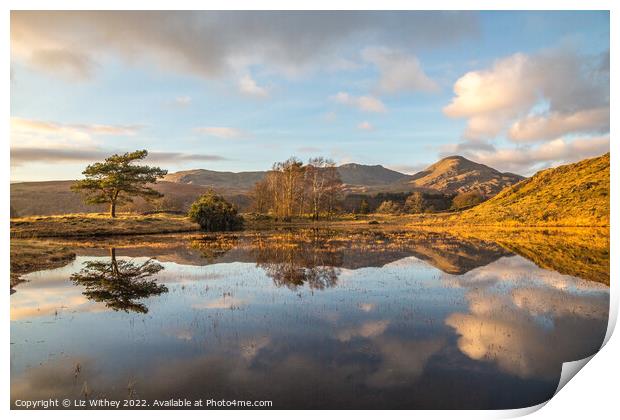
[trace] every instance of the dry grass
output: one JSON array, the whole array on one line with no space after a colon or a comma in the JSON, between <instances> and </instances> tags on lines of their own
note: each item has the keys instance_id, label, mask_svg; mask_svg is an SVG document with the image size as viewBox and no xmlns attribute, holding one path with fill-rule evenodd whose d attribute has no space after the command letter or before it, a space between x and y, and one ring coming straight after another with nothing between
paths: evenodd
<instances>
[{"instance_id":1,"label":"dry grass","mask_svg":"<svg viewBox=\"0 0 620 420\"><path fill-rule=\"evenodd\" d=\"M558 272L609 285L610 279L610 231L608 227L514 227L452 225L439 227L433 226L416 226L417 231L443 232L467 240L481 240L495 243L507 250L523 257L533 262L540 267Z\"/></svg>"},{"instance_id":2,"label":"dry grass","mask_svg":"<svg viewBox=\"0 0 620 420\"><path fill-rule=\"evenodd\" d=\"M184 216L165 214L145 215L121 214L114 218L110 218L107 214L99 213L90 213L86 214L71 214L56 216L36 216L11 219L11 238L20 238L63 237L91 237L121 235L138 235L171 233L199 231L199 226Z\"/></svg>"},{"instance_id":3,"label":"dry grass","mask_svg":"<svg viewBox=\"0 0 620 420\"><path fill-rule=\"evenodd\" d=\"M10 282L11 288L22 281L21 277L26 274L31 272L62 267L71 261L75 258L75 254L70 247L61 244L39 241L18 240L12 239L10 250Z\"/></svg>"},{"instance_id":4,"label":"dry grass","mask_svg":"<svg viewBox=\"0 0 620 420\"><path fill-rule=\"evenodd\" d=\"M254 261L263 263L296 262L301 266L317 265L357 267L378 266L413 254L447 273L459 274L491 262L500 257L514 253L525 257L541 267L609 285L609 228L504 228L456 226L439 228L430 226L419 226L414 229L403 229L402 225L381 224L377 226L365 223L352 228L350 224L343 228L335 226L318 229L314 227L219 233L199 233L164 235L121 235L105 237L71 237L47 239L11 239L11 281L14 285L24 273L63 266L72 260L75 253L85 248L104 250L111 247L125 248L125 255L158 255L161 260L194 265L214 262L233 248L237 250L237 257L245 255L243 261Z\"/></svg>"},{"instance_id":5,"label":"dry grass","mask_svg":"<svg viewBox=\"0 0 620 420\"><path fill-rule=\"evenodd\" d=\"M445 225L526 226L562 226L567 227L590 226L609 226L610 169L610 155L606 154L599 157L585 160L575 163L541 171L532 177L504 190L493 198L469 210L454 214L423 215L411 223L419 225Z\"/></svg>"}]
</instances>

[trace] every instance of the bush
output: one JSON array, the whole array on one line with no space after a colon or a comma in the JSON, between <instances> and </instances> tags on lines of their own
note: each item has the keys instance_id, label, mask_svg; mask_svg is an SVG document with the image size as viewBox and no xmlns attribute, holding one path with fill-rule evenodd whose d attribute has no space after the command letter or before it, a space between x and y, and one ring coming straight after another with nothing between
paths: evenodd
<instances>
[{"instance_id":1,"label":"bush","mask_svg":"<svg viewBox=\"0 0 620 420\"><path fill-rule=\"evenodd\" d=\"M387 201L383 201L376 211L377 213L392 214L397 214L401 212L401 206L397 203L394 201L389 200Z\"/></svg>"},{"instance_id":2,"label":"bush","mask_svg":"<svg viewBox=\"0 0 620 420\"><path fill-rule=\"evenodd\" d=\"M370 212L369 204L368 203L366 199L362 199L362 200L360 203L358 211L359 214L366 214Z\"/></svg>"},{"instance_id":3,"label":"bush","mask_svg":"<svg viewBox=\"0 0 620 420\"><path fill-rule=\"evenodd\" d=\"M199 197L191 206L188 215L191 220L198 223L204 231L220 231L237 230L243 228L243 218L237 213L237 209L230 203L225 200L222 196L210 191Z\"/></svg>"},{"instance_id":4,"label":"bush","mask_svg":"<svg viewBox=\"0 0 620 420\"><path fill-rule=\"evenodd\" d=\"M461 193L457 195L453 198L452 205L452 209L460 209L474 206L484 201L483 196L479 192L475 191L471 191L469 192Z\"/></svg>"},{"instance_id":5,"label":"bush","mask_svg":"<svg viewBox=\"0 0 620 420\"><path fill-rule=\"evenodd\" d=\"M451 197L440 193L425 193L416 191L410 194L405 202L404 211L411 214L424 213L440 212L448 209L452 203Z\"/></svg>"}]
</instances>

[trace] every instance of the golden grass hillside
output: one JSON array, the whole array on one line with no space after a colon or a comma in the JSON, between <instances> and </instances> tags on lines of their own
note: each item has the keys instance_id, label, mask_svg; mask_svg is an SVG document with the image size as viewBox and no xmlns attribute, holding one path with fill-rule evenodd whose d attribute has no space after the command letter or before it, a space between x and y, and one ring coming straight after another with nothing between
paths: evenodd
<instances>
[{"instance_id":1,"label":"golden grass hillside","mask_svg":"<svg viewBox=\"0 0 620 420\"><path fill-rule=\"evenodd\" d=\"M450 233L458 238L475 239L492 242L535 263L537 266L564 274L574 276L608 285L610 284L610 239L608 227L592 228L594 227L554 228L484 228L472 229L465 226L448 229Z\"/></svg>"},{"instance_id":2,"label":"golden grass hillside","mask_svg":"<svg viewBox=\"0 0 620 420\"><path fill-rule=\"evenodd\" d=\"M610 155L608 153L599 157L586 160L541 171L531 177L505 189L496 196L473 208L457 214L429 215L420 218L412 224L483 225L520 226L609 226L610 174Z\"/></svg>"},{"instance_id":3,"label":"golden grass hillside","mask_svg":"<svg viewBox=\"0 0 620 420\"><path fill-rule=\"evenodd\" d=\"M71 214L59 216L44 216L36 217L12 218L10 224L12 238L64 237L84 237L122 235L156 234L199 231L199 226L184 216L165 214L142 215L128 214L122 214L113 219L106 214L90 214Z\"/></svg>"}]
</instances>

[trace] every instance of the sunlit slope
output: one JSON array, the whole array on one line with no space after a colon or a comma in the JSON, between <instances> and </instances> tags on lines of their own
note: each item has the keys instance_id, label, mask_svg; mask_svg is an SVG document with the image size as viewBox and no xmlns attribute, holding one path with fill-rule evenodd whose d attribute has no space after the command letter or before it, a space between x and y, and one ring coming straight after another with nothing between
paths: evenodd
<instances>
[{"instance_id":1,"label":"sunlit slope","mask_svg":"<svg viewBox=\"0 0 620 420\"><path fill-rule=\"evenodd\" d=\"M575 163L541 171L531 177L505 189L496 196L480 205L461 214L458 219L462 221L497 224L498 223L533 225L592 226L609 226L610 157L609 153L599 157L585 160Z\"/></svg>"},{"instance_id":2,"label":"sunlit slope","mask_svg":"<svg viewBox=\"0 0 620 420\"><path fill-rule=\"evenodd\" d=\"M451 156L442 159L424 170L414 175L407 181L409 186L415 189L433 190L451 194L473 191L477 191L487 197L492 197L506 187L514 184L522 180L522 176L510 173L503 173L485 165L471 161L461 156Z\"/></svg>"}]
</instances>

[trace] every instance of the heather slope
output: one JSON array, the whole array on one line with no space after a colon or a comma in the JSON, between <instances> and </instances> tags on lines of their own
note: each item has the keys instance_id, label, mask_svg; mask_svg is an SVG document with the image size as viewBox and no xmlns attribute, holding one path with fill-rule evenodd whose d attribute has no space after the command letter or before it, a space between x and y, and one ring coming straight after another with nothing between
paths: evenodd
<instances>
[{"instance_id":1,"label":"heather slope","mask_svg":"<svg viewBox=\"0 0 620 420\"><path fill-rule=\"evenodd\" d=\"M493 198L457 216L457 221L472 222L487 224L499 224L503 223L529 225L594 226L609 226L610 172L610 155L608 153L598 157L541 171L529 178L504 190Z\"/></svg>"}]
</instances>

